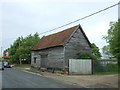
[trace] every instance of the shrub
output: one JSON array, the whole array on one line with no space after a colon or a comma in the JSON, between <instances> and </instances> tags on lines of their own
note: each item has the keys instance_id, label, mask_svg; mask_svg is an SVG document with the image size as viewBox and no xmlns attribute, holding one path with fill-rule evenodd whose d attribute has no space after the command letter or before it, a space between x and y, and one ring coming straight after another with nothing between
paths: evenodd
<instances>
[{"instance_id":1,"label":"shrub","mask_svg":"<svg viewBox=\"0 0 120 90\"><path fill-rule=\"evenodd\" d=\"M76 55L78 55L78 59L91 59L96 60L97 59L96 56L95 56L89 51L85 51L87 52L81 52Z\"/></svg>"},{"instance_id":2,"label":"shrub","mask_svg":"<svg viewBox=\"0 0 120 90\"><path fill-rule=\"evenodd\" d=\"M108 70L111 72L118 72L118 65L116 64L108 64Z\"/></svg>"}]
</instances>

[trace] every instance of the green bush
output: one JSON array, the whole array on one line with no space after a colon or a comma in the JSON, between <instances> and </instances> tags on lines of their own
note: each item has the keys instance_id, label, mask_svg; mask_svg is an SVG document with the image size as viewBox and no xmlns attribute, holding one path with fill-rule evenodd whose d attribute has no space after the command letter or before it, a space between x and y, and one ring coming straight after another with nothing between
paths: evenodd
<instances>
[{"instance_id":1,"label":"green bush","mask_svg":"<svg viewBox=\"0 0 120 90\"><path fill-rule=\"evenodd\" d=\"M116 64L108 64L108 71L111 72L118 72L118 65Z\"/></svg>"},{"instance_id":2,"label":"green bush","mask_svg":"<svg viewBox=\"0 0 120 90\"><path fill-rule=\"evenodd\" d=\"M91 59L96 60L97 59L96 56L94 56L91 52L87 51L85 52L81 52L76 55L78 55L78 59Z\"/></svg>"}]
</instances>

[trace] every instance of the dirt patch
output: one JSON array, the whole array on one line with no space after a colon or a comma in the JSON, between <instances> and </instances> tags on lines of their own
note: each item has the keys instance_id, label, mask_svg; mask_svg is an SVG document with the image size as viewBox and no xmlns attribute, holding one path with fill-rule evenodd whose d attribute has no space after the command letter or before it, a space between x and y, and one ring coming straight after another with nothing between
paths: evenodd
<instances>
[{"instance_id":1,"label":"dirt patch","mask_svg":"<svg viewBox=\"0 0 120 90\"><path fill-rule=\"evenodd\" d=\"M69 84L75 85L86 88L118 88L118 74L110 75L70 75L64 74L54 73L44 72L44 74L43 72L44 76L50 78L58 80Z\"/></svg>"},{"instance_id":2,"label":"dirt patch","mask_svg":"<svg viewBox=\"0 0 120 90\"><path fill-rule=\"evenodd\" d=\"M82 81L83 83L83 81L89 83L97 83L111 86L117 88L118 86L118 74L114 74L116 75L83 75L75 76L77 75L66 76L72 79L74 79L78 81Z\"/></svg>"}]
</instances>

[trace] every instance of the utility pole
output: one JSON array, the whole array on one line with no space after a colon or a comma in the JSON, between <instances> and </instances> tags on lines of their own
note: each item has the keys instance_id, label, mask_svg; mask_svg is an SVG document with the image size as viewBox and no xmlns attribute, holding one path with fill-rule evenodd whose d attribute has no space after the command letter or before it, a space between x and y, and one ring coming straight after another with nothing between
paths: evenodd
<instances>
[{"instance_id":1,"label":"utility pole","mask_svg":"<svg viewBox=\"0 0 120 90\"><path fill-rule=\"evenodd\" d=\"M1 52L0 58L0 62L2 62L2 47L1 45L1 49L0 54Z\"/></svg>"},{"instance_id":2,"label":"utility pole","mask_svg":"<svg viewBox=\"0 0 120 90\"><path fill-rule=\"evenodd\" d=\"M1 59L2 57L2 45L1 47Z\"/></svg>"},{"instance_id":3,"label":"utility pole","mask_svg":"<svg viewBox=\"0 0 120 90\"><path fill-rule=\"evenodd\" d=\"M20 64L22 64L21 61L20 54L19 57ZM20 36L19 38L19 49L20 47Z\"/></svg>"}]
</instances>

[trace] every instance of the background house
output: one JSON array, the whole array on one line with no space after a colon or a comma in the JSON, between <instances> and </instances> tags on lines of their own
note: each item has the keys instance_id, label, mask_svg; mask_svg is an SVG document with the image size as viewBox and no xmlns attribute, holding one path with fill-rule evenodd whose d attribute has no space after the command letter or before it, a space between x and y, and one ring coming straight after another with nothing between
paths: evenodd
<instances>
[{"instance_id":1,"label":"background house","mask_svg":"<svg viewBox=\"0 0 120 90\"><path fill-rule=\"evenodd\" d=\"M5 56L9 56L8 52L9 48L7 48L7 49L3 51L3 58Z\"/></svg>"},{"instance_id":2,"label":"background house","mask_svg":"<svg viewBox=\"0 0 120 90\"><path fill-rule=\"evenodd\" d=\"M39 41L32 49L31 54L32 52L31 61L31 66L35 68L59 68L64 69L65 67L69 67L68 63L69 59L74 59L78 58L77 55L78 51L79 52L89 51L91 49L91 45L88 39L80 25L78 25L73 27L72 27L65 30L51 35L45 36L39 40Z\"/></svg>"},{"instance_id":3,"label":"background house","mask_svg":"<svg viewBox=\"0 0 120 90\"><path fill-rule=\"evenodd\" d=\"M11 62L11 56L9 54L9 48L7 48L7 49L3 51L3 56L2 57L4 62Z\"/></svg>"}]
</instances>

